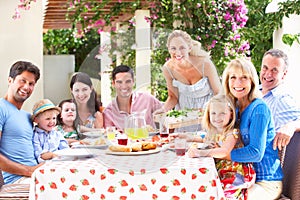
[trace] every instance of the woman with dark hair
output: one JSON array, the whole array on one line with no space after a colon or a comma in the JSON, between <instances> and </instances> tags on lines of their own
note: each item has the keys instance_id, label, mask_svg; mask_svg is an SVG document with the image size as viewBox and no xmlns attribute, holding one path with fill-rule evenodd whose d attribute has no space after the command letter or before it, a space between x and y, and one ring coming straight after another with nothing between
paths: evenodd
<instances>
[{"instance_id":1,"label":"woman with dark hair","mask_svg":"<svg viewBox=\"0 0 300 200\"><path fill-rule=\"evenodd\" d=\"M72 77L70 83L70 87L73 98L75 101L77 108L77 115L78 123L80 126L80 132L92 131L91 130L91 129L98 128L102 128L103 126L103 116L101 112L100 113L100 108L101 104L100 103L97 99L97 95L93 87L91 79L88 74L81 72L76 72Z\"/></svg>"}]
</instances>

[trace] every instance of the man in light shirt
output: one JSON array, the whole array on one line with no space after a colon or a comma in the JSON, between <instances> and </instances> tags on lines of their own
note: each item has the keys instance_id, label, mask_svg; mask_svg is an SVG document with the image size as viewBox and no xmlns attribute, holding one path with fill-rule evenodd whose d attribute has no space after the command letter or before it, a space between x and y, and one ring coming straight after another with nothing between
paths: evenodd
<instances>
[{"instance_id":1,"label":"man in light shirt","mask_svg":"<svg viewBox=\"0 0 300 200\"><path fill-rule=\"evenodd\" d=\"M263 94L263 98L269 107L272 113L275 124L276 134L273 145L274 149L278 148L280 150L289 143L291 138L295 132L300 132L300 110L296 103L295 99L289 94L287 86L285 88L284 80L288 71L288 66L289 64L287 55L282 51L278 49L269 49L264 55L262 60L261 73L260 71L261 90Z\"/></svg>"},{"instance_id":2,"label":"man in light shirt","mask_svg":"<svg viewBox=\"0 0 300 200\"><path fill-rule=\"evenodd\" d=\"M141 112L146 110L145 118L146 124L151 126L155 129L155 123L153 119L153 112L158 109L162 107L162 103L157 99L153 96L145 92L141 92L133 91L134 83L134 73L132 69L128 66L124 65L120 65L113 69L112 74L112 85L116 91L116 96L109 105L105 108L103 112L104 116L104 126L106 127L113 126L120 130L124 130L125 122L126 117L127 117L134 112Z\"/></svg>"}]
</instances>

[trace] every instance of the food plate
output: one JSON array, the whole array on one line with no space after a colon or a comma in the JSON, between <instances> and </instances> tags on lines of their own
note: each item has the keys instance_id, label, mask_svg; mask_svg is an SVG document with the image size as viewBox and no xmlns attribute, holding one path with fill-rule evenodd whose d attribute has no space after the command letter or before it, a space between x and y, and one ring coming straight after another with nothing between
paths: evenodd
<instances>
[{"instance_id":1,"label":"food plate","mask_svg":"<svg viewBox=\"0 0 300 200\"><path fill-rule=\"evenodd\" d=\"M85 157L91 157L94 155L91 152L86 149L76 149L69 148L61 150L60 150L53 152L60 157L75 157L79 158L80 156L80 158Z\"/></svg>"},{"instance_id":2,"label":"food plate","mask_svg":"<svg viewBox=\"0 0 300 200\"><path fill-rule=\"evenodd\" d=\"M106 151L106 154L115 155L126 156L130 156L145 155L157 153L161 151L161 148L157 148L155 149L146 151L130 152L117 152L109 151L111 150Z\"/></svg>"},{"instance_id":3,"label":"food plate","mask_svg":"<svg viewBox=\"0 0 300 200\"><path fill-rule=\"evenodd\" d=\"M89 132L82 132L81 134L87 137L93 138L102 136L102 132L100 131L93 131Z\"/></svg>"},{"instance_id":4,"label":"food plate","mask_svg":"<svg viewBox=\"0 0 300 200\"><path fill-rule=\"evenodd\" d=\"M85 148L100 149L107 149L108 145L107 144L99 145L93 145L79 144L75 144L71 146L73 147L72 148L76 149L81 148Z\"/></svg>"}]
</instances>

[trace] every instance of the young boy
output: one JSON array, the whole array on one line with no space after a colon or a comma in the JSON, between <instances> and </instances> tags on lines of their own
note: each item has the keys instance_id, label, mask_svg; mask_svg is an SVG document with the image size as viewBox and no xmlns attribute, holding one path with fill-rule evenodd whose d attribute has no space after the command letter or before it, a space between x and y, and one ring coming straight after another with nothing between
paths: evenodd
<instances>
[{"instance_id":1,"label":"young boy","mask_svg":"<svg viewBox=\"0 0 300 200\"><path fill-rule=\"evenodd\" d=\"M57 120L57 115L61 112L60 108L55 106L51 101L47 99L39 100L34 106L33 108L32 121L37 124L34 128L34 135L33 139L34 151L35 156L38 162L44 162L45 160L49 160L55 157L54 151L64 149L69 147L68 143L60 132L56 131L55 128Z\"/></svg>"}]
</instances>

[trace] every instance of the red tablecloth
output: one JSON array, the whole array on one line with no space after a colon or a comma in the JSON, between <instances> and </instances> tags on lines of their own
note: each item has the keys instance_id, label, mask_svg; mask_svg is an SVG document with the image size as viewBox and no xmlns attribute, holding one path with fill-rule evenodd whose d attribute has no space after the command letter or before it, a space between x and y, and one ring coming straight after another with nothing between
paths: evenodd
<instances>
[{"instance_id":1,"label":"red tablecloth","mask_svg":"<svg viewBox=\"0 0 300 200\"><path fill-rule=\"evenodd\" d=\"M215 167L213 158L190 158L186 156L181 157L177 157L174 152L168 151L149 155L135 156L126 156L106 155L104 150L94 150L96 155L91 158L79 159L75 161L50 161L36 170L33 175L30 192L30 199L39 199L43 200L50 199L68 199L72 200L81 199L105 199L109 200L130 199L136 200L159 199L165 200L186 199L204 199L202 200L225 199L224 195Z\"/></svg>"}]
</instances>

